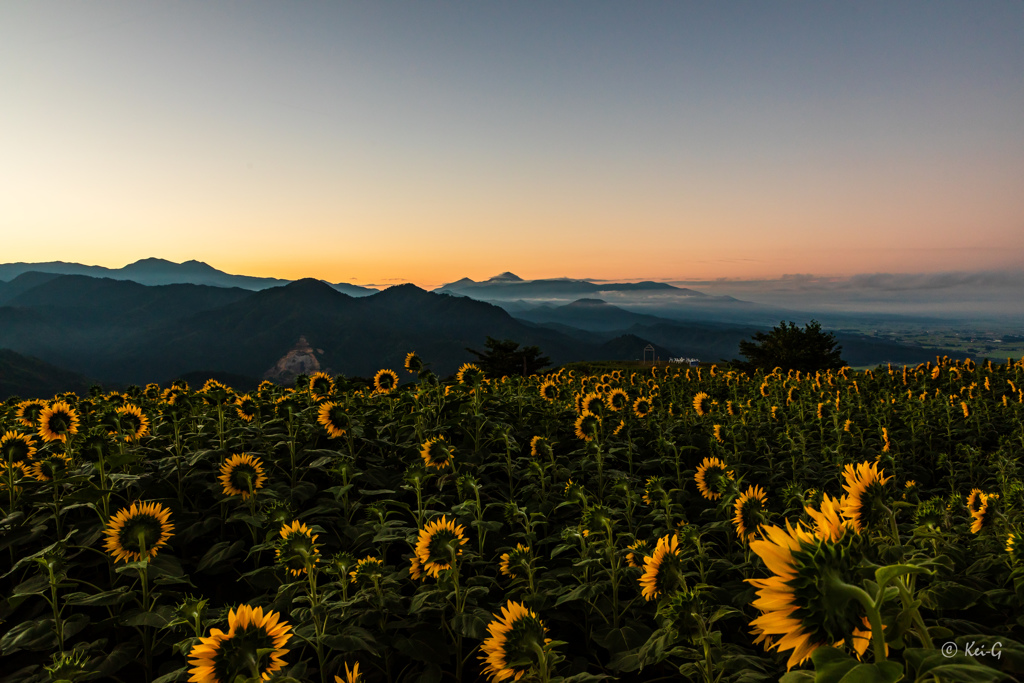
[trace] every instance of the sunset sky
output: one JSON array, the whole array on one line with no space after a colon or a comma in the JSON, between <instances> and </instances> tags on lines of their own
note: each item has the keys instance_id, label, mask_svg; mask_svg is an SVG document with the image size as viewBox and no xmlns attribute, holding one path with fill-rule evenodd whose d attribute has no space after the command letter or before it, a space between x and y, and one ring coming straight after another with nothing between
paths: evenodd
<instances>
[{"instance_id":1,"label":"sunset sky","mask_svg":"<svg viewBox=\"0 0 1024 683\"><path fill-rule=\"evenodd\" d=\"M508 269L526 278L567 276L619 279L771 278L793 273L824 275L1012 268L1024 265L1024 2L1017 0L862 2L544 2L461 3L9 2L0 6L0 262L61 260L115 267L146 257L201 260L228 272L289 278L308 276L362 284L412 281L427 287L467 276L480 280Z\"/></svg>"}]
</instances>

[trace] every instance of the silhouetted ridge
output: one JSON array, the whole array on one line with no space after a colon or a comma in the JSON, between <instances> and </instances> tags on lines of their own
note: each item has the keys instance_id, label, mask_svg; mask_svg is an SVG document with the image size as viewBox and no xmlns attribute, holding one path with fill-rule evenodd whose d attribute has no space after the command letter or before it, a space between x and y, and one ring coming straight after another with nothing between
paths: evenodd
<instances>
[{"instance_id":1,"label":"silhouetted ridge","mask_svg":"<svg viewBox=\"0 0 1024 683\"><path fill-rule=\"evenodd\" d=\"M410 298L414 297L423 298L431 298L435 295L411 283L402 283L404 284L394 285L383 290L376 294L369 295L376 301L381 301L393 298Z\"/></svg>"}]
</instances>

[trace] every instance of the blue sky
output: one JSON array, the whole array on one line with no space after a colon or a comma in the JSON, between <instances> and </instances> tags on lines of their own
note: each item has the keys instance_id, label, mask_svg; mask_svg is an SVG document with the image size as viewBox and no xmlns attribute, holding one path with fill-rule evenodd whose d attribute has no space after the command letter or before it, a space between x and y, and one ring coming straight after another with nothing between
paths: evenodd
<instances>
[{"instance_id":1,"label":"blue sky","mask_svg":"<svg viewBox=\"0 0 1024 683\"><path fill-rule=\"evenodd\" d=\"M923 272L1020 266L1024 253L1024 1L972 2L611 3L607 2L371 3L10 3L0 6L0 149L0 229L5 233L4 261L68 260L116 267L146 256L203 260L225 270L264 275L372 282L410 280L427 285L512 270L525 277L580 276L619 278L775 277L788 273Z\"/></svg>"}]
</instances>

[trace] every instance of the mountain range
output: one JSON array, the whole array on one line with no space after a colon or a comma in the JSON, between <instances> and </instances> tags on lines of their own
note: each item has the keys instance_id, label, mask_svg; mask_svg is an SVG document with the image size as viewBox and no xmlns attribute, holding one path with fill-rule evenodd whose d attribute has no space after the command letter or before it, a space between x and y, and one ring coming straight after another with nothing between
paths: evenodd
<instances>
[{"instance_id":1,"label":"mountain range","mask_svg":"<svg viewBox=\"0 0 1024 683\"><path fill-rule=\"evenodd\" d=\"M13 352L0 378L15 376L15 366L26 368L27 378L50 374L34 363L46 363L69 373L60 381L81 384L86 376L110 384L166 382L175 377L217 373L249 385L270 373L303 336L317 352L317 362L333 372L366 377L385 367L400 369L406 352L415 351L440 375L452 374L461 363L474 360L467 347L480 350L488 336L540 347L557 365L572 361L642 359L649 344L660 359L682 356L712 361L737 357L739 341L766 327L758 324L736 324L712 320L686 322L623 308L595 295L635 294L712 303L719 298L660 283L596 283L574 279L525 281L508 272L480 283L465 280L429 292L408 283L380 291L358 288L357 296L339 290L339 285L308 279L266 286L191 261L181 265L149 258L120 270L120 278L24 270L0 285L0 346ZM922 362L945 352L883 341L862 335L838 335L847 362L855 365ZM131 279L185 278L189 273L198 274L196 283L146 284ZM511 299L494 303L466 296L466 290L483 297L489 291L505 291ZM14 273L25 264L0 264L0 274ZM209 285L211 279L250 286Z\"/></svg>"},{"instance_id":2,"label":"mountain range","mask_svg":"<svg viewBox=\"0 0 1024 683\"><path fill-rule=\"evenodd\" d=\"M179 263L157 258L145 258L117 269L63 262L0 264L0 281L11 281L26 273L33 273L56 275L83 275L91 277L130 281L145 285L195 284L222 287L235 287L248 290L260 290L287 284L290 280L229 274L200 261L192 260ZM353 296L363 296L372 294L378 290L347 283L327 283L334 288Z\"/></svg>"},{"instance_id":3,"label":"mountain range","mask_svg":"<svg viewBox=\"0 0 1024 683\"><path fill-rule=\"evenodd\" d=\"M0 346L109 383L163 382L196 370L216 371L255 378L263 376L304 335L312 346L323 350L322 364L341 374L367 376L384 367L400 368L406 353L414 350L444 376L472 358L465 347L482 349L487 336L514 339L523 344L538 345L555 361L640 358L648 340L636 340L628 351L613 338L584 341L552 329L517 320L498 306L466 298L428 292L410 284L396 286L365 297L351 297L318 280L308 279L258 291L187 284L147 286L133 282L76 275L45 277L26 272L0 290ZM662 357L672 352L656 344Z\"/></svg>"}]
</instances>

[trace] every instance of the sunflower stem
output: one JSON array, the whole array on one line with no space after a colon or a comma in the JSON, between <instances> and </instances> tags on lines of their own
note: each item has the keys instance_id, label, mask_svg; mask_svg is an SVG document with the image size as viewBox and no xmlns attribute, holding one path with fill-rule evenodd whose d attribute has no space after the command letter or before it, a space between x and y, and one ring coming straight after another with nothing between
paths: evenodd
<instances>
[{"instance_id":1,"label":"sunflower stem","mask_svg":"<svg viewBox=\"0 0 1024 683\"><path fill-rule=\"evenodd\" d=\"M457 623L465 608L465 597L460 588L460 576L457 561L458 552L455 544L448 546L450 557L450 574L453 583L454 605L455 617L452 621ZM456 666L455 677L457 682L461 683L463 672L464 660L462 656L463 646L463 637L461 632L453 629L456 641Z\"/></svg>"},{"instance_id":2,"label":"sunflower stem","mask_svg":"<svg viewBox=\"0 0 1024 683\"><path fill-rule=\"evenodd\" d=\"M920 639L925 648L930 649L934 648L932 640L918 608L913 606L913 596L910 589L904 582L902 576L894 582L899 591L905 609L911 609L914 625Z\"/></svg>"},{"instance_id":3,"label":"sunflower stem","mask_svg":"<svg viewBox=\"0 0 1024 683\"><path fill-rule=\"evenodd\" d=\"M150 611L150 600L148 576L148 567L150 559L146 546L145 530L138 533L139 548L140 555L144 565L139 571L142 588L142 609L145 613ZM147 681L152 680L152 651L153 647L151 630L143 626L139 626L143 642L145 675Z\"/></svg>"},{"instance_id":4,"label":"sunflower stem","mask_svg":"<svg viewBox=\"0 0 1024 683\"><path fill-rule=\"evenodd\" d=\"M321 682L326 683L327 677L323 647L322 642L324 633L326 629L326 620L323 624L318 613L319 599L315 574L316 570L310 554L303 549L300 549L306 569L310 595L310 612L313 619L315 636L314 646L317 656L320 672Z\"/></svg>"},{"instance_id":5,"label":"sunflower stem","mask_svg":"<svg viewBox=\"0 0 1024 683\"><path fill-rule=\"evenodd\" d=\"M53 569L53 563L49 561L45 564L48 572L51 596L50 602L54 617L54 626L58 641L59 651L64 652L64 626L62 618L57 595L59 581L55 575Z\"/></svg>"},{"instance_id":6,"label":"sunflower stem","mask_svg":"<svg viewBox=\"0 0 1024 683\"><path fill-rule=\"evenodd\" d=\"M886 661L885 640L880 612L881 604L884 599L884 590L880 590L877 598L872 598L863 588L843 582L838 576L832 575L828 581L828 588L849 599L854 599L860 602L866 613L872 630L871 642L876 663Z\"/></svg>"}]
</instances>

